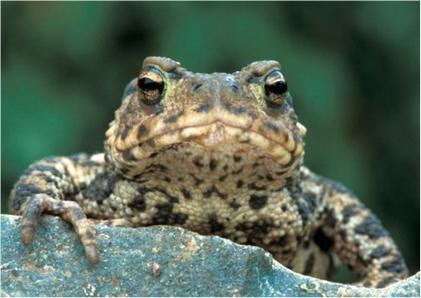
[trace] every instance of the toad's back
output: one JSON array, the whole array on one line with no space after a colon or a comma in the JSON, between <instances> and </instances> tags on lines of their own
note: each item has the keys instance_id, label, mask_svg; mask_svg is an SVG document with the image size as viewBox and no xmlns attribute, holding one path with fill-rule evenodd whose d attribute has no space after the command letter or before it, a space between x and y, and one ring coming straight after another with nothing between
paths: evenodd
<instances>
[{"instance_id":1,"label":"toad's back","mask_svg":"<svg viewBox=\"0 0 421 298\"><path fill-rule=\"evenodd\" d=\"M23 242L31 243L38 214L42 212L58 214L73 223L84 245L88 258L94 262L98 261L96 242L84 214L91 218L106 220L111 224L136 227L157 224L177 225L205 234L217 234L237 242L261 246L271 252L282 263L299 272L327 278L332 268L335 255L361 275L365 284L382 287L407 273L405 266L396 247L377 219L344 187L312 173L302 165L305 128L297 120L287 88L287 84L278 63L274 61L254 62L236 73L195 74L184 69L176 62L167 58L151 57L145 59L141 74L127 86L122 103L106 134L105 155L61 157L43 160L31 166L21 178L12 193L11 208L24 216Z\"/></svg>"}]
</instances>

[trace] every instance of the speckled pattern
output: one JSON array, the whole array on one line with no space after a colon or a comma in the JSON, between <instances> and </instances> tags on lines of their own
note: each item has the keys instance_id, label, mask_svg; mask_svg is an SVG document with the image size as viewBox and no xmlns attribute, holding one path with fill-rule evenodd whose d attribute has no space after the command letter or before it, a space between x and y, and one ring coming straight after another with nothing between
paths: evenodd
<instances>
[{"instance_id":1,"label":"speckled pattern","mask_svg":"<svg viewBox=\"0 0 421 298\"><path fill-rule=\"evenodd\" d=\"M293 108L286 81L276 61L255 62L232 74L219 73L203 74L189 72L170 58L150 57L145 59L140 75L129 83L124 92L122 105L117 111L106 135L105 154L47 158L31 165L16 184L11 195L10 210L23 216L22 237L24 244L32 243L38 217L44 213L57 215L72 223L82 243L88 258L92 263L99 263L99 253L89 218L109 225L135 227L163 224L180 226L206 235L219 235L239 243L259 246L272 253L278 261L297 272L328 279L339 259L360 275L360 283L366 286L383 287L407 275L406 266L396 246L377 218L349 191L341 185L313 173L303 165L305 128L298 120Z\"/></svg>"},{"instance_id":2,"label":"speckled pattern","mask_svg":"<svg viewBox=\"0 0 421 298\"><path fill-rule=\"evenodd\" d=\"M0 239L1 243L1 296L6 297L111 297L137 297L141 296L166 297L321 297L419 297L420 289L420 273L382 289L358 287L330 282L294 273L279 264L263 249L253 246L238 245L228 240L215 236L204 236L173 226L153 226L140 229L110 227L102 225L94 225L101 254L101 262L93 267L83 255L83 251L75 234L70 232L71 226L53 216L42 216L36 238L32 246L22 246L19 240L21 224L20 217L9 215L0 215L1 227Z\"/></svg>"}]
</instances>

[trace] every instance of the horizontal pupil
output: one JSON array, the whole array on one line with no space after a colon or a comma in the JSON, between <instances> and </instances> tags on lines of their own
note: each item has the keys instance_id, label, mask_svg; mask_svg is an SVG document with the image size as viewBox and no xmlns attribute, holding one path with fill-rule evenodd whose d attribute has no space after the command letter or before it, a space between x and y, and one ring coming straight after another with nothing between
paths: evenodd
<instances>
[{"instance_id":1,"label":"horizontal pupil","mask_svg":"<svg viewBox=\"0 0 421 298\"><path fill-rule=\"evenodd\" d=\"M138 81L138 86L144 91L149 91L158 90L161 92L163 89L163 83L158 83L154 81L149 78L143 78L139 80Z\"/></svg>"},{"instance_id":2,"label":"horizontal pupil","mask_svg":"<svg viewBox=\"0 0 421 298\"><path fill-rule=\"evenodd\" d=\"M284 81L279 81L275 83L270 85L266 85L266 89L272 93L278 94L282 94L286 92L287 92L288 88L287 87L287 83Z\"/></svg>"}]
</instances>

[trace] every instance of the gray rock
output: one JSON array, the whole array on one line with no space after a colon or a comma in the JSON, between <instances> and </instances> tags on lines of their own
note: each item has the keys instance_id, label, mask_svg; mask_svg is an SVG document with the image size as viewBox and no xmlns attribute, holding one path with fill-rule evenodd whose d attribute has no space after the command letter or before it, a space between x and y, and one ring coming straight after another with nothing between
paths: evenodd
<instances>
[{"instance_id":1,"label":"gray rock","mask_svg":"<svg viewBox=\"0 0 421 298\"><path fill-rule=\"evenodd\" d=\"M384 289L371 289L328 282L294 273L273 260L269 254L257 247L239 245L219 237L207 237L175 227L159 226L134 229L128 228L114 228L97 225L96 229L101 255L101 262L96 267L87 262L79 241L69 225L56 217L43 217L39 225L34 243L29 246L23 246L20 237L21 222L18 216L1 215L1 268L2 296L193 296L419 296L420 287L419 283L420 273Z\"/></svg>"}]
</instances>

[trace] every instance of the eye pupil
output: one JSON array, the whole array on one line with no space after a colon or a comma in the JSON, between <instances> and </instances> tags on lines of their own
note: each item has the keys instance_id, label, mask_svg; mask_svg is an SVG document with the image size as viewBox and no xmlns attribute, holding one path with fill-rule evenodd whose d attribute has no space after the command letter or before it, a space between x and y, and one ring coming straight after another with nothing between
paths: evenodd
<instances>
[{"instance_id":1,"label":"eye pupil","mask_svg":"<svg viewBox=\"0 0 421 298\"><path fill-rule=\"evenodd\" d=\"M266 100L269 105L275 105L277 106L282 104L287 98L288 93L288 88L287 83L284 78L282 74L279 70L274 70L268 74L265 79L265 83L264 88L265 90Z\"/></svg>"},{"instance_id":2,"label":"eye pupil","mask_svg":"<svg viewBox=\"0 0 421 298\"><path fill-rule=\"evenodd\" d=\"M162 82L160 83L156 82L151 79L147 77L145 77L138 80L138 84L139 88L143 90L145 92L153 91L158 90L156 91L162 92L163 88L163 84Z\"/></svg>"},{"instance_id":3,"label":"eye pupil","mask_svg":"<svg viewBox=\"0 0 421 298\"><path fill-rule=\"evenodd\" d=\"M288 91L287 83L284 81L278 81L272 84L266 85L265 84L265 89L268 96L270 94L268 93L273 93L279 95L283 94Z\"/></svg>"},{"instance_id":4,"label":"eye pupil","mask_svg":"<svg viewBox=\"0 0 421 298\"><path fill-rule=\"evenodd\" d=\"M141 96L142 103L149 105L153 105L157 103L161 100L164 89L164 83L162 75L158 71L154 70L147 70L142 73L137 82Z\"/></svg>"}]
</instances>

